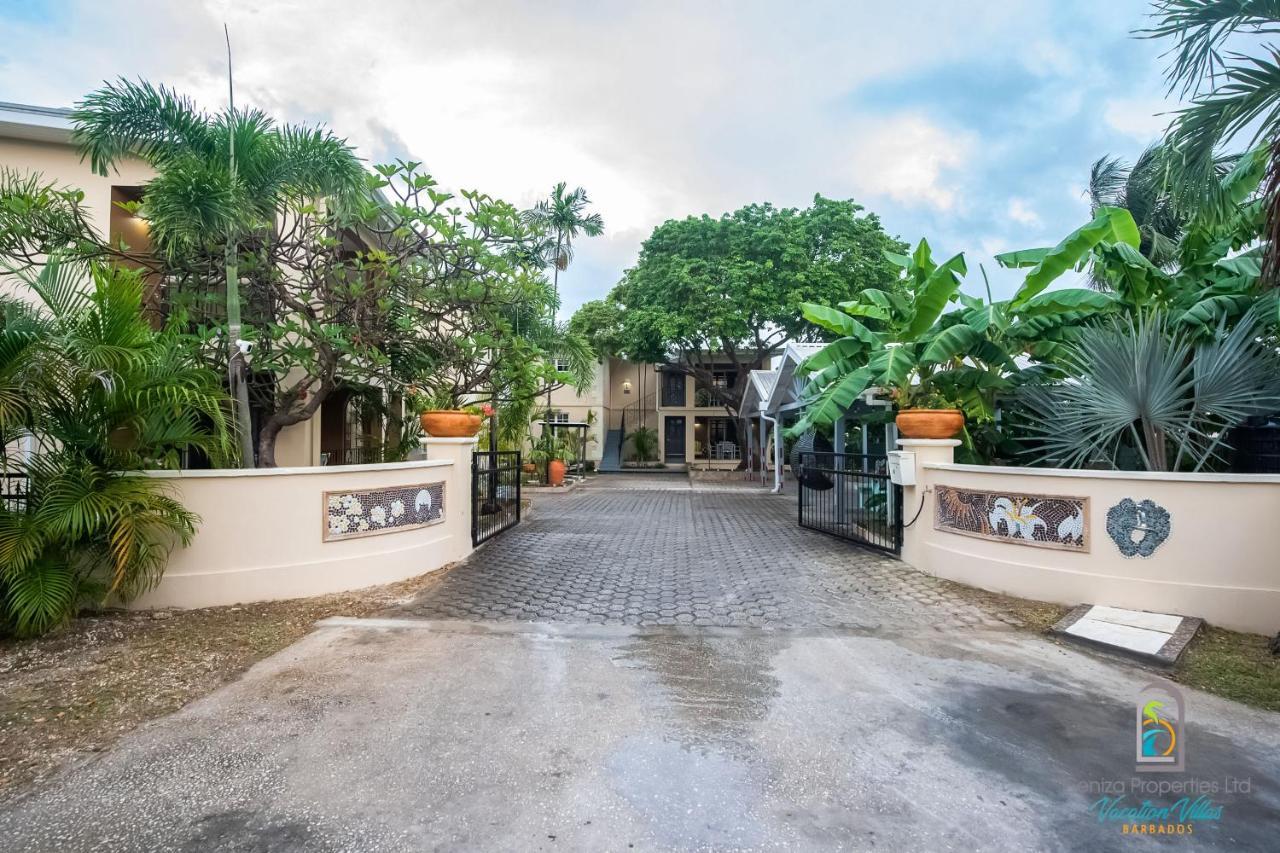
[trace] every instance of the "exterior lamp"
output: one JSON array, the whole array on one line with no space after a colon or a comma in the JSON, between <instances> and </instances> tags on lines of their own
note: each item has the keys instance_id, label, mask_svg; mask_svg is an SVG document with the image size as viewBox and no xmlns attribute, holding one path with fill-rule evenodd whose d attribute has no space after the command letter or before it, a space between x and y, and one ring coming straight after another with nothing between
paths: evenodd
<instances>
[{"instance_id":1,"label":"exterior lamp","mask_svg":"<svg viewBox=\"0 0 1280 853\"><path fill-rule=\"evenodd\" d=\"M629 380L625 380L622 385L622 389L624 394L630 394L632 390L632 384Z\"/></svg>"}]
</instances>

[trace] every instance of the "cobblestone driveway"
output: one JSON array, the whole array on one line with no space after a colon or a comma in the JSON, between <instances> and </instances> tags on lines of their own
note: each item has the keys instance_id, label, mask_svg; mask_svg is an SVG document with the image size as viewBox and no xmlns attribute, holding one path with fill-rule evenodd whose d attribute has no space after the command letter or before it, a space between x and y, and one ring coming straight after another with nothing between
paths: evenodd
<instances>
[{"instance_id":1,"label":"cobblestone driveway","mask_svg":"<svg viewBox=\"0 0 1280 853\"><path fill-rule=\"evenodd\" d=\"M603 474L571 493L536 497L532 517L489 543L398 614L416 617L654 625L825 627L884 629L1001 624L945 588L944 584L889 557L798 526L794 496L774 496L741 484L691 484L684 477Z\"/></svg>"}]
</instances>

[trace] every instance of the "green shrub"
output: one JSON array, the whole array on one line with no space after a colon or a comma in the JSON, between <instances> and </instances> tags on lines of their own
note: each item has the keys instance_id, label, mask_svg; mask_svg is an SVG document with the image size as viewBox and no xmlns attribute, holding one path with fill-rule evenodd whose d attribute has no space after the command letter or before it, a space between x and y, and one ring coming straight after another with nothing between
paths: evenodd
<instances>
[{"instance_id":1,"label":"green shrub","mask_svg":"<svg viewBox=\"0 0 1280 853\"><path fill-rule=\"evenodd\" d=\"M174 544L190 542L199 519L179 504L162 482L134 474L148 468L177 468L185 455L199 453L216 464L228 462L234 453L226 420L230 405L217 375L197 365L191 350L175 331L154 332L142 317L142 281L136 272L98 265L71 264L53 257L37 274L20 274L37 305L9 300L0 305L0 446L0 466L5 474L26 479L26 500L0 502L0 629L23 635L39 634L68 620L85 602L132 598L156 584ZM21 441L34 445L29 452L14 453Z\"/></svg>"}]
</instances>

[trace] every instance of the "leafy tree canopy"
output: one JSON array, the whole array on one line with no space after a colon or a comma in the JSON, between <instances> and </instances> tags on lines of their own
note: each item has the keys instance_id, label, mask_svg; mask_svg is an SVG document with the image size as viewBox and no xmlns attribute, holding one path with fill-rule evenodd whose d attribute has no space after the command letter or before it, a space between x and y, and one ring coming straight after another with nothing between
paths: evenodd
<instances>
[{"instance_id":1,"label":"leafy tree canopy","mask_svg":"<svg viewBox=\"0 0 1280 853\"><path fill-rule=\"evenodd\" d=\"M739 366L738 385L721 391L719 402L735 412L747 380L746 370L764 367L771 353L791 340L819 340L823 331L795 314L795 305L802 302L838 302L852 299L865 288L893 289L897 270L884 253L905 251L906 246L885 233L878 218L851 200L836 200L817 195L808 209L777 208L768 203L753 204L717 218L706 216L669 221L657 227L641 249L639 260L603 303L587 303L575 318L579 328L620 355L643 361L665 361L710 385L711 366L728 358Z\"/></svg>"}]
</instances>

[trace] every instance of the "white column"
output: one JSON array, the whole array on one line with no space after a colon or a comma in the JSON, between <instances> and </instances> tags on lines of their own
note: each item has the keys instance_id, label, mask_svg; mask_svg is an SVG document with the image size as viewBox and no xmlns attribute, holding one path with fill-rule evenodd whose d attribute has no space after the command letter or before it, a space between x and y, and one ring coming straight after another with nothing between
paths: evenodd
<instances>
[{"instance_id":1,"label":"white column","mask_svg":"<svg viewBox=\"0 0 1280 853\"><path fill-rule=\"evenodd\" d=\"M783 413L779 412L775 425L774 432L775 489L776 492L781 492L784 480L783 463L783 437L782 435Z\"/></svg>"},{"instance_id":2,"label":"white column","mask_svg":"<svg viewBox=\"0 0 1280 853\"><path fill-rule=\"evenodd\" d=\"M903 486L903 517L904 529L901 555L904 561L924 571L929 571L927 543L928 537L933 531L934 502L930 471L925 468L926 464L951 464L954 460L954 448L962 443L955 439L897 439L899 450L915 453L915 486Z\"/></svg>"},{"instance_id":3,"label":"white column","mask_svg":"<svg viewBox=\"0 0 1280 853\"><path fill-rule=\"evenodd\" d=\"M758 432L758 458L760 470L760 480L762 486L767 484L767 455L768 449L766 440L767 436L767 423L763 416L759 417Z\"/></svg>"},{"instance_id":4,"label":"white column","mask_svg":"<svg viewBox=\"0 0 1280 853\"><path fill-rule=\"evenodd\" d=\"M445 508L446 520L453 538L454 551L449 560L454 561L464 558L472 552L471 537L472 512L471 476L472 458L478 442L477 437L445 438L427 436L418 439L429 460L451 460L452 470L446 483Z\"/></svg>"}]
</instances>

